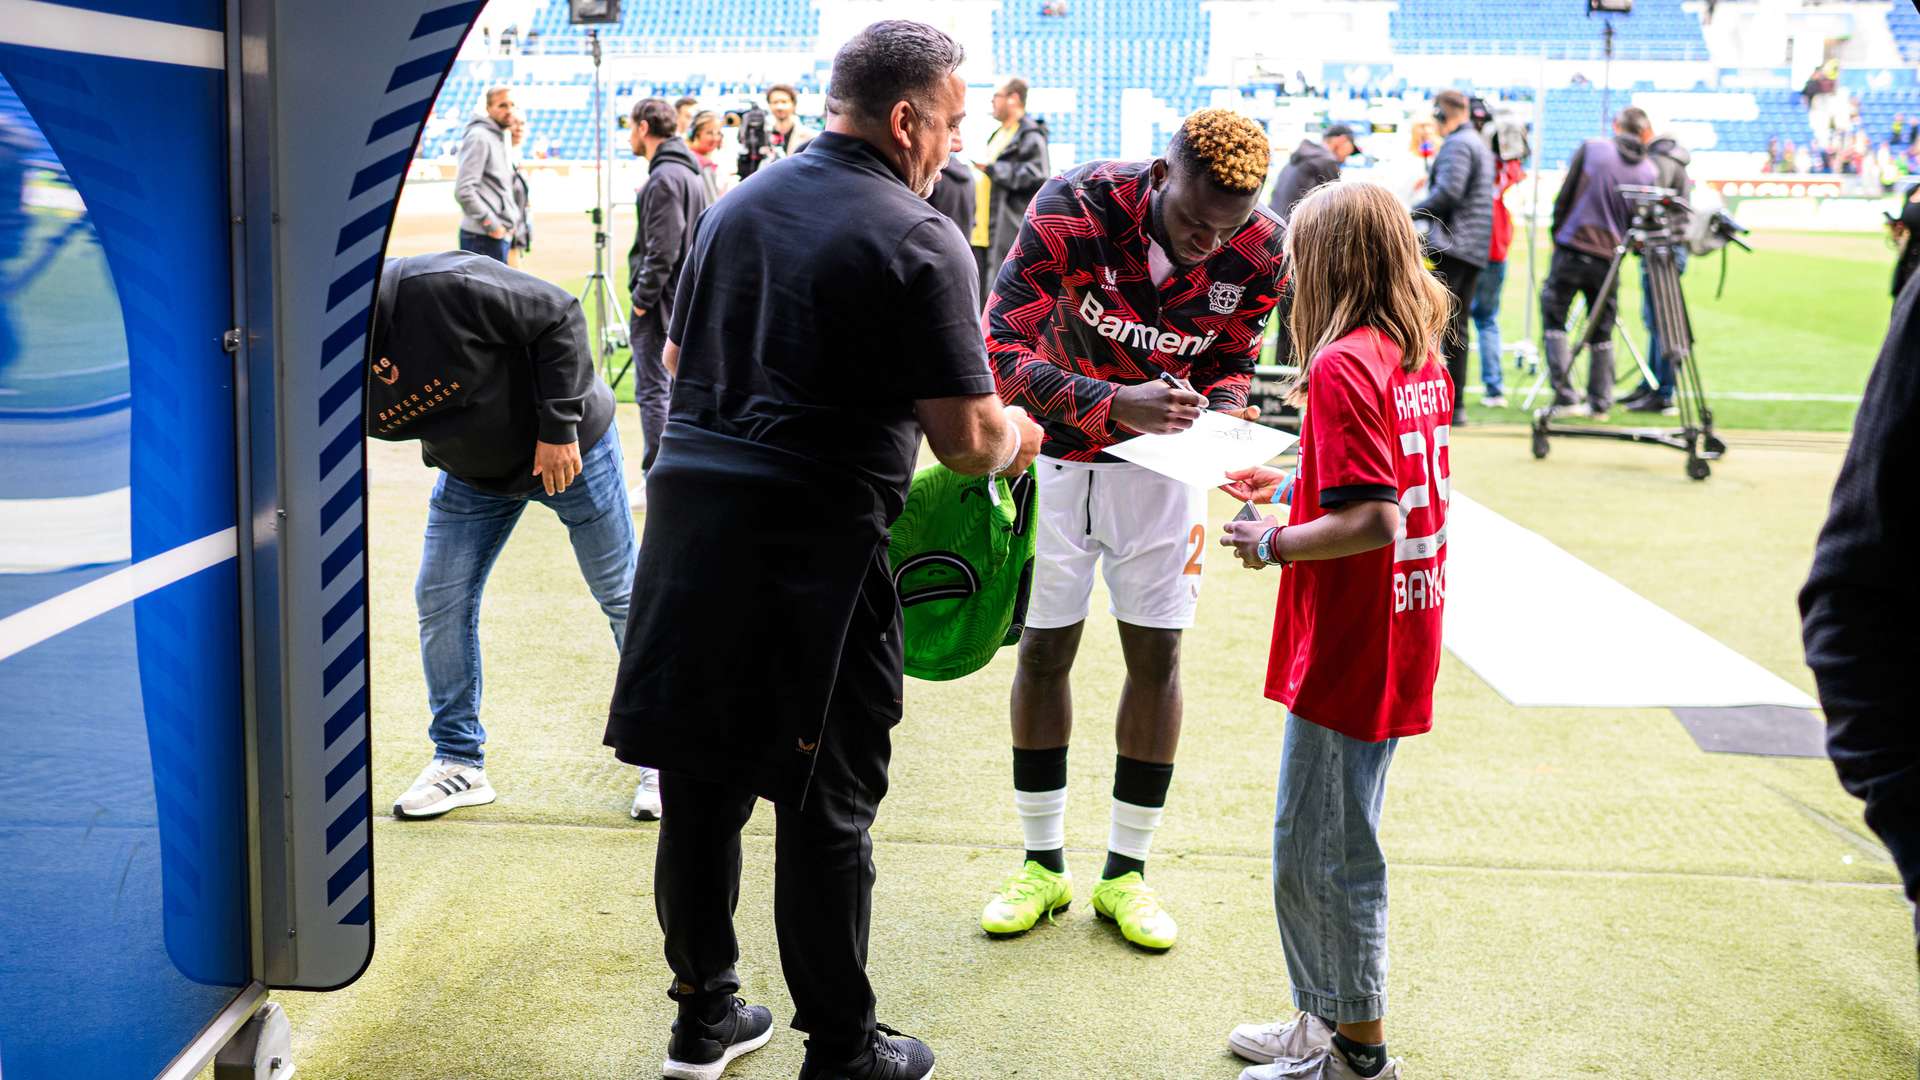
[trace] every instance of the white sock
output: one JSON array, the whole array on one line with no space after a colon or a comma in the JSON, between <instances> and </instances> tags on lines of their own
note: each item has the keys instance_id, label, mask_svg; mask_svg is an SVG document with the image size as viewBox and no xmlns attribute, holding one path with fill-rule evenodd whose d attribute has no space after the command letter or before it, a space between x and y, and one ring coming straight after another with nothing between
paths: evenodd
<instances>
[{"instance_id":1,"label":"white sock","mask_svg":"<svg viewBox=\"0 0 1920 1080\"><path fill-rule=\"evenodd\" d=\"M1014 790L1016 813L1021 817L1026 851L1048 851L1064 849L1064 825L1067 791L1063 788L1052 791L1036 792Z\"/></svg>"},{"instance_id":2,"label":"white sock","mask_svg":"<svg viewBox=\"0 0 1920 1080\"><path fill-rule=\"evenodd\" d=\"M1164 813L1164 807L1146 807L1114 799L1112 803L1110 836L1108 851L1145 862L1149 856L1153 835L1160 823Z\"/></svg>"}]
</instances>

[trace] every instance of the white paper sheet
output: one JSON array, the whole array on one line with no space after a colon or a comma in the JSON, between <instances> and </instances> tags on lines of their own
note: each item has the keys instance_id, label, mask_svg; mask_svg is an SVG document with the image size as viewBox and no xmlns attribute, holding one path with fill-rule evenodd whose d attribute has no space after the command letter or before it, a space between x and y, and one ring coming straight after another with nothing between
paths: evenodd
<instances>
[{"instance_id":1,"label":"white paper sheet","mask_svg":"<svg viewBox=\"0 0 1920 1080\"><path fill-rule=\"evenodd\" d=\"M1107 448L1110 454L1182 482L1201 487L1216 487L1225 482L1227 472L1264 464L1293 446L1298 437L1283 431L1213 411L1204 411L1189 430L1174 435L1141 435Z\"/></svg>"},{"instance_id":2,"label":"white paper sheet","mask_svg":"<svg viewBox=\"0 0 1920 1080\"><path fill-rule=\"evenodd\" d=\"M1450 503L1444 641L1447 648L1513 705L1525 707L1724 707L1774 705L1811 709L1818 706L1807 693L1573 555L1455 490Z\"/></svg>"}]
</instances>

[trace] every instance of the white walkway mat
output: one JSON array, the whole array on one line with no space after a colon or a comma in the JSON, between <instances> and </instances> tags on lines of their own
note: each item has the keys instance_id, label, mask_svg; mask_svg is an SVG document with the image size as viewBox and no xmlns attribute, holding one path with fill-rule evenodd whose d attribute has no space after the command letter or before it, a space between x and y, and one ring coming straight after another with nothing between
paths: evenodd
<instances>
[{"instance_id":1,"label":"white walkway mat","mask_svg":"<svg viewBox=\"0 0 1920 1080\"><path fill-rule=\"evenodd\" d=\"M1445 644L1462 661L1512 704L1524 707L1719 707L1777 705L1810 709L1819 707L1806 693L1538 535L1453 490L1449 509Z\"/></svg>"}]
</instances>

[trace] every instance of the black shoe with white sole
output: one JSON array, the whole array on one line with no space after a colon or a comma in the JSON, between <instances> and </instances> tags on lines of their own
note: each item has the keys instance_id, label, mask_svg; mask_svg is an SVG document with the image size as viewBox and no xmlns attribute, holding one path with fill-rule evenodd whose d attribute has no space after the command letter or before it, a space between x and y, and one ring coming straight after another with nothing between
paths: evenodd
<instances>
[{"instance_id":1,"label":"black shoe with white sole","mask_svg":"<svg viewBox=\"0 0 1920 1080\"><path fill-rule=\"evenodd\" d=\"M772 1015L767 1007L750 1005L735 996L728 1001L725 1012L713 1023L704 1022L684 1007L673 1026L667 1057L662 1067L662 1077L668 1080L717 1080L732 1061L765 1045L772 1035Z\"/></svg>"},{"instance_id":2,"label":"black shoe with white sole","mask_svg":"<svg viewBox=\"0 0 1920 1080\"><path fill-rule=\"evenodd\" d=\"M816 1063L810 1054L801 1071L799 1080L926 1080L933 1075L934 1056L930 1048L918 1039L903 1035L885 1025L877 1025L868 1047L852 1059L837 1063Z\"/></svg>"}]
</instances>

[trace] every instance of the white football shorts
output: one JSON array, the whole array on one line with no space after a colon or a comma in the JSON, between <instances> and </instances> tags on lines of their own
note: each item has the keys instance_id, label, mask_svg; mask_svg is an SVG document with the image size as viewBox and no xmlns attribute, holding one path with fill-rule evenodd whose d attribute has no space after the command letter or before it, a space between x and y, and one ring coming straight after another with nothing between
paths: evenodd
<instances>
[{"instance_id":1,"label":"white football shorts","mask_svg":"<svg viewBox=\"0 0 1920 1080\"><path fill-rule=\"evenodd\" d=\"M1041 457L1035 464L1038 473L1036 559L1027 626L1044 629L1070 626L1087 618L1097 562L1109 588L1111 613L1119 621L1148 628L1185 629L1193 624L1202 578L1203 556L1207 543L1205 491L1130 463L1080 463Z\"/></svg>"}]
</instances>

